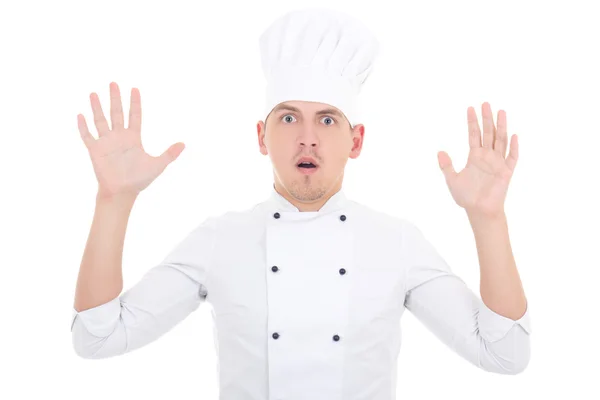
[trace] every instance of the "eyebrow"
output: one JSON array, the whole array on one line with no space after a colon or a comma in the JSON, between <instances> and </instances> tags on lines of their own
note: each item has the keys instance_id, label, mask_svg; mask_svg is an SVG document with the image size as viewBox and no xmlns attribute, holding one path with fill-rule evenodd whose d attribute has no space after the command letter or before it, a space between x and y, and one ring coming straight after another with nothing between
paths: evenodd
<instances>
[{"instance_id":1,"label":"eyebrow","mask_svg":"<svg viewBox=\"0 0 600 400\"><path fill-rule=\"evenodd\" d=\"M297 108L290 105L284 104L280 104L273 109L273 113L275 113L284 110L292 111L297 113L301 113L301 111ZM319 115L330 114L338 116L340 118L344 118L344 117L338 110L331 108L326 108L328 109L323 109L316 112L316 115Z\"/></svg>"}]
</instances>

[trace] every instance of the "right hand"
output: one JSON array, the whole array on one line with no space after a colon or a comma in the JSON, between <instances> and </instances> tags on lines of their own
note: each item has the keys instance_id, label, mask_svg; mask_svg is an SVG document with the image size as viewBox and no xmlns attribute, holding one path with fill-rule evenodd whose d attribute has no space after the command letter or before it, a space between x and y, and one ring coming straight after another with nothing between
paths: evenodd
<instances>
[{"instance_id":1,"label":"right hand","mask_svg":"<svg viewBox=\"0 0 600 400\"><path fill-rule=\"evenodd\" d=\"M168 165L178 157L186 146L181 141L172 145L159 156L151 156L144 151L141 141L141 100L139 90L132 87L128 128L124 128L124 119L119 89L115 81L109 84L111 104L110 110L112 129L110 129L103 113L97 93L90 93L90 99L94 117L94 122L98 132L98 139L94 138L89 131L83 115L78 113L78 127L82 138L89 152L98 184L98 196L104 198L127 196L135 197L160 175Z\"/></svg>"}]
</instances>

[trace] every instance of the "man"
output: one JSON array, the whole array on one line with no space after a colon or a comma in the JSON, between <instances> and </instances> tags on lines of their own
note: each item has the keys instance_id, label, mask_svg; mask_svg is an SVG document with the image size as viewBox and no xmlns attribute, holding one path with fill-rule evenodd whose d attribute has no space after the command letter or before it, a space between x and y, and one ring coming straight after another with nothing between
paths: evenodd
<instances>
[{"instance_id":1,"label":"man","mask_svg":"<svg viewBox=\"0 0 600 400\"><path fill-rule=\"evenodd\" d=\"M378 45L369 31L350 16L324 9L306 9L285 14L261 35L262 66L268 83L265 121L257 124L259 150L271 158L275 180L269 199L242 212L231 212L204 220L164 259L124 294L121 269L122 251L128 216L136 198L184 149L180 142L155 158L142 151L140 135L141 113L139 90L132 90L129 128L125 129L118 86L111 84L111 131L108 127L95 93L90 96L99 138L93 139L82 117L78 118L81 135L89 151L99 184L95 216L78 277L72 331L75 352L85 358L105 358L137 349L162 336L206 301L212 304L219 361L220 398L228 400L259 399L391 400L395 398L397 357L401 343L400 318L407 308L458 355L486 371L513 375L526 369L530 353L530 323L526 300L510 248L503 203L517 158L517 142L513 138L507 158L506 113L499 113L497 130L487 103L483 107L483 142L473 108L468 109L470 155L466 168L457 174L446 152L437 155L453 199L465 209L474 230L481 271L481 300L464 284L412 223L371 209L346 198L342 189L345 163L361 153L365 127L357 122L357 93L371 71Z\"/></svg>"}]
</instances>

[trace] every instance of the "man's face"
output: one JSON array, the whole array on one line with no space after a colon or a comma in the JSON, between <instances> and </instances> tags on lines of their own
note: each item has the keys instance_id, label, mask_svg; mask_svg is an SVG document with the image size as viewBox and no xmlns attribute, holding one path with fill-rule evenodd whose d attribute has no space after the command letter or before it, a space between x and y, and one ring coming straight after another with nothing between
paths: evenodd
<instances>
[{"instance_id":1,"label":"man's face","mask_svg":"<svg viewBox=\"0 0 600 400\"><path fill-rule=\"evenodd\" d=\"M276 188L286 190L292 197L301 202L311 202L316 201L333 190L338 191L341 187L344 170L348 158L356 158L360 154L364 135L364 125L357 125L352 129L348 121L340 110L327 104L302 101L286 101L276 106L268 116L265 124L260 120L257 126L260 152L270 156L273 167ZM311 159L314 166L299 166L304 157Z\"/></svg>"}]
</instances>

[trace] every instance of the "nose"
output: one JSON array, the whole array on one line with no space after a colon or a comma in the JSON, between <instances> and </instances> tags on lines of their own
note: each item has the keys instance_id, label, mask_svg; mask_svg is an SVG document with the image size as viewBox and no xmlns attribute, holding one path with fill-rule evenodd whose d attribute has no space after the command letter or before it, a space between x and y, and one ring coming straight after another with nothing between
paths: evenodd
<instances>
[{"instance_id":1,"label":"nose","mask_svg":"<svg viewBox=\"0 0 600 400\"><path fill-rule=\"evenodd\" d=\"M304 128L301 132L298 139L301 146L307 146L316 147L318 143L318 137L314 129L308 128Z\"/></svg>"}]
</instances>

